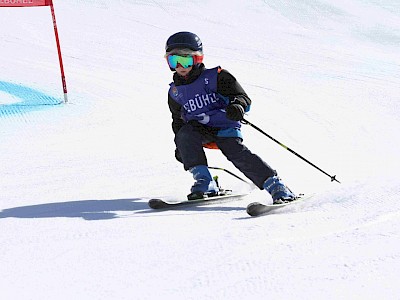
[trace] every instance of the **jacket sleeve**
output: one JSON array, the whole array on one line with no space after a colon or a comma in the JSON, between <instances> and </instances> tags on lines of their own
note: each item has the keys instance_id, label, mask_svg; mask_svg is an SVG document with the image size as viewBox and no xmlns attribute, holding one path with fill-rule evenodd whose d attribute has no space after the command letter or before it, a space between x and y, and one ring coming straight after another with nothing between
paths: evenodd
<instances>
[{"instance_id":1,"label":"jacket sleeve","mask_svg":"<svg viewBox=\"0 0 400 300\"><path fill-rule=\"evenodd\" d=\"M168 102L169 108L171 112L172 116L172 129L175 135L177 133L184 124L184 121L181 116L181 105L178 103L168 94Z\"/></svg>"},{"instance_id":2,"label":"jacket sleeve","mask_svg":"<svg viewBox=\"0 0 400 300\"><path fill-rule=\"evenodd\" d=\"M242 105L246 112L249 110L251 104L251 100L246 93L235 77L226 70L223 69L219 69L219 73L217 79L217 92L223 96L228 96L231 104L238 104Z\"/></svg>"}]
</instances>

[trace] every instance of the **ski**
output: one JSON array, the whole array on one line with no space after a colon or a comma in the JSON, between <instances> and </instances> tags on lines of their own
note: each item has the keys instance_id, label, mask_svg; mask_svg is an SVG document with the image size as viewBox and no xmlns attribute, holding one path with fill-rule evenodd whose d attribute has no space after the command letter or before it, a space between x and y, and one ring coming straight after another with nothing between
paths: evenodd
<instances>
[{"instance_id":1,"label":"ski","mask_svg":"<svg viewBox=\"0 0 400 300\"><path fill-rule=\"evenodd\" d=\"M296 204L305 200L309 199L314 195L310 194L312 195L301 195L295 200L287 203L279 204L272 204L268 205L257 202L250 203L247 207L246 211L250 216L255 217L259 216L266 215L271 212L281 208Z\"/></svg>"},{"instance_id":2,"label":"ski","mask_svg":"<svg viewBox=\"0 0 400 300\"><path fill-rule=\"evenodd\" d=\"M158 198L149 199L148 203L149 207L153 209L170 209L182 207L187 206L208 205L217 203L221 203L230 201L239 200L249 194L245 193L246 194L228 194L205 198L193 200L173 201L166 200Z\"/></svg>"}]
</instances>

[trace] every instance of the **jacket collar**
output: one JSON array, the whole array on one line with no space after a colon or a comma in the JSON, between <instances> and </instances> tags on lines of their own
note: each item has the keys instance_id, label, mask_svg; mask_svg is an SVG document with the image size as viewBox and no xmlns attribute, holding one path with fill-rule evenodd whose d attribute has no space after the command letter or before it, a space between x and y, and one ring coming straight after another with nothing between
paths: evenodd
<instances>
[{"instance_id":1,"label":"jacket collar","mask_svg":"<svg viewBox=\"0 0 400 300\"><path fill-rule=\"evenodd\" d=\"M173 76L173 80L176 86L188 84L193 83L201 74L205 69L205 67L203 63L197 66L193 66L193 69L185 76L184 77L175 72Z\"/></svg>"}]
</instances>

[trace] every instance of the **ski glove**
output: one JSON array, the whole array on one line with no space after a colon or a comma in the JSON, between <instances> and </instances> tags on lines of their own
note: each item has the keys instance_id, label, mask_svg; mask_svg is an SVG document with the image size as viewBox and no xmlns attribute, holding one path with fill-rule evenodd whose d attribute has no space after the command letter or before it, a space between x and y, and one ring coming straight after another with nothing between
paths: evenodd
<instances>
[{"instance_id":1,"label":"ski glove","mask_svg":"<svg viewBox=\"0 0 400 300\"><path fill-rule=\"evenodd\" d=\"M245 111L244 110L243 106L239 104L231 104L226 107L226 114L227 118L232 120L237 121L243 120Z\"/></svg>"},{"instance_id":2,"label":"ski glove","mask_svg":"<svg viewBox=\"0 0 400 300\"><path fill-rule=\"evenodd\" d=\"M210 127L202 124L195 120L191 120L187 123L189 124L197 131L201 133L203 135L216 135L220 129L221 128L215 127Z\"/></svg>"}]
</instances>

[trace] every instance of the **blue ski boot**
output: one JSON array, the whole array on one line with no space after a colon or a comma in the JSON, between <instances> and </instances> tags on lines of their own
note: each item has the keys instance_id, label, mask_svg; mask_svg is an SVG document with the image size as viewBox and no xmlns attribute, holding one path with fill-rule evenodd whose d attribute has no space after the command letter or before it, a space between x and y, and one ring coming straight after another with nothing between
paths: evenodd
<instances>
[{"instance_id":1,"label":"blue ski boot","mask_svg":"<svg viewBox=\"0 0 400 300\"><path fill-rule=\"evenodd\" d=\"M268 191L271 195L273 200L273 204L281 204L290 202L296 199L296 197L290 190L282 181L278 176L272 176L265 181L264 185L264 189Z\"/></svg>"},{"instance_id":2,"label":"blue ski boot","mask_svg":"<svg viewBox=\"0 0 400 300\"><path fill-rule=\"evenodd\" d=\"M207 166L203 165L199 165L194 167L189 170L193 175L195 182L191 188L191 193L187 196L188 200L202 199L202 198L215 196L218 195L219 189L217 184L211 175Z\"/></svg>"}]
</instances>

